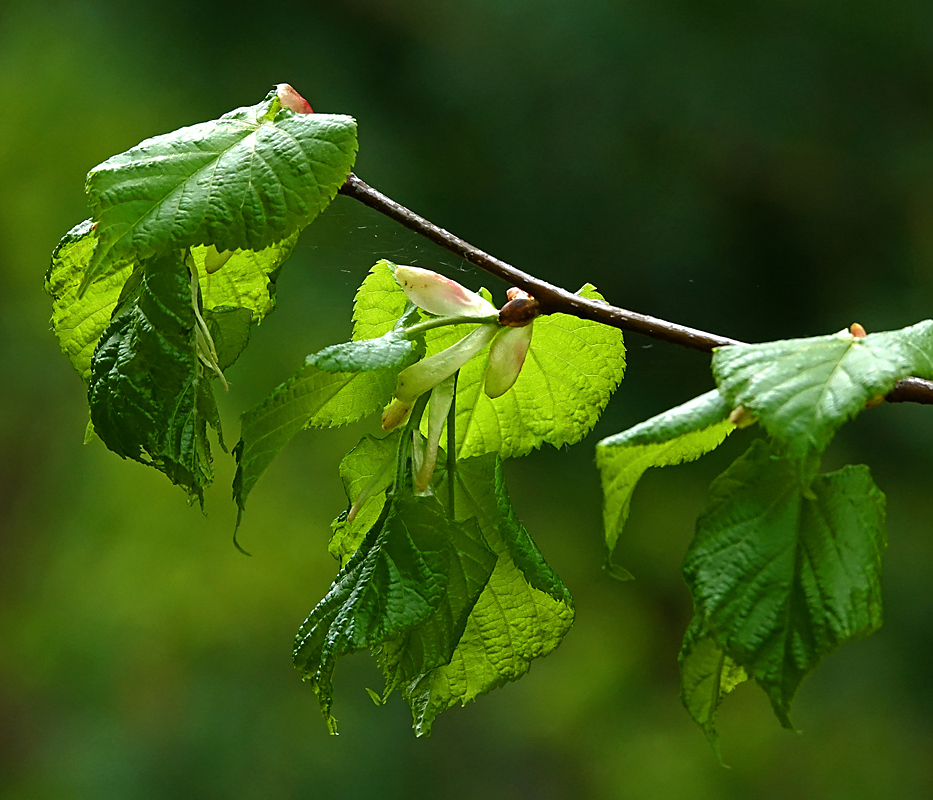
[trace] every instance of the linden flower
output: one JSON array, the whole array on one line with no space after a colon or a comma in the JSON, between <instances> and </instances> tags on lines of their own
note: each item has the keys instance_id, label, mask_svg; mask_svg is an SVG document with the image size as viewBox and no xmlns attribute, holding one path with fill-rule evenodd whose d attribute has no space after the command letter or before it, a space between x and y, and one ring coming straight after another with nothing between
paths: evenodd
<instances>
[{"instance_id":1,"label":"linden flower","mask_svg":"<svg viewBox=\"0 0 933 800\"><path fill-rule=\"evenodd\" d=\"M485 317L498 314L498 309L478 294L467 289L460 284L433 271L411 266L397 266L395 270L395 278L410 301L420 308L435 316L468 316Z\"/></svg>"},{"instance_id":2,"label":"linden flower","mask_svg":"<svg viewBox=\"0 0 933 800\"><path fill-rule=\"evenodd\" d=\"M452 376L491 341L497 334L499 327L496 323L487 323L479 326L472 332L450 347L418 362L399 373L394 400L382 415L382 427L386 430L391 430L403 423L418 397Z\"/></svg>"},{"instance_id":3,"label":"linden flower","mask_svg":"<svg viewBox=\"0 0 933 800\"><path fill-rule=\"evenodd\" d=\"M537 304L530 296L518 289L509 289L509 301L500 313L489 301L452 280L432 271L410 266L400 266L395 269L395 278L411 302L431 314L443 317L473 317L484 320L497 315L497 321L484 323L453 345L408 367L399 374L394 400L383 413L382 425L385 430L392 430L404 422L418 397L445 382L491 342L490 359L485 380L485 393L492 398L501 396L515 383L524 362L531 339L531 322L537 313ZM429 454L436 439L429 430ZM432 397L432 406L450 405ZM423 471L429 476L433 463Z\"/></svg>"}]
</instances>

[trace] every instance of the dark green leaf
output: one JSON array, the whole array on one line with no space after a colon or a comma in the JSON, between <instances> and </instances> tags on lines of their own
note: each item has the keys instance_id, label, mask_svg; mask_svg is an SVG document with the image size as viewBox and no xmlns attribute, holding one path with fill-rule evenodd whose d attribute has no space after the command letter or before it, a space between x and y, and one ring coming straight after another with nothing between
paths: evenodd
<instances>
[{"instance_id":1,"label":"dark green leaf","mask_svg":"<svg viewBox=\"0 0 933 800\"><path fill-rule=\"evenodd\" d=\"M190 274L179 253L144 262L133 282L136 287L122 300L93 357L88 395L93 428L109 448L121 456L150 463L199 499L212 477L204 411L216 423L216 410L206 396L211 391L198 358Z\"/></svg>"},{"instance_id":2,"label":"dark green leaf","mask_svg":"<svg viewBox=\"0 0 933 800\"><path fill-rule=\"evenodd\" d=\"M632 495L639 480L649 467L674 465L694 460L716 448L735 427L728 421L730 409L716 389L687 403L672 409L598 443L596 450L596 461L600 471L604 496L604 519L606 540L611 564L620 534L629 514ZM619 577L632 577L622 570Z\"/></svg>"},{"instance_id":3,"label":"dark green leaf","mask_svg":"<svg viewBox=\"0 0 933 800\"><path fill-rule=\"evenodd\" d=\"M476 519L486 541L498 559L487 584L469 617L462 637L449 663L424 674L403 690L412 708L417 735L429 734L436 715L457 704L464 705L477 697L524 675L534 659L547 655L556 648L572 624L574 613L569 593L545 561L512 510L501 475L501 463L495 455L459 462L455 499L457 519ZM438 484L438 496L446 497L446 484Z\"/></svg>"},{"instance_id":4,"label":"dark green leaf","mask_svg":"<svg viewBox=\"0 0 933 800\"><path fill-rule=\"evenodd\" d=\"M464 632L469 616L490 578L497 559L496 554L489 548L475 520L470 519L450 526L449 531L450 554L447 587L440 605L424 620L397 639L384 643L379 654L380 665L386 677L387 692L406 686L430 670L448 664Z\"/></svg>"},{"instance_id":5,"label":"dark green leaf","mask_svg":"<svg viewBox=\"0 0 933 800\"><path fill-rule=\"evenodd\" d=\"M933 379L933 321L926 321L904 329L856 338L847 331L827 336L718 348L713 357L713 372L722 395L732 407L742 405L757 417L771 436L785 444L793 457L803 460L808 454L822 452L843 423L857 415L871 398L887 394L900 379L913 375Z\"/></svg>"},{"instance_id":6,"label":"dark green leaf","mask_svg":"<svg viewBox=\"0 0 933 800\"><path fill-rule=\"evenodd\" d=\"M198 124L146 140L89 171L86 189L98 226L99 239L84 279L84 285L128 262L198 245L213 245L220 251L241 249L259 251L286 238L308 223L330 203L352 168L357 148L355 121L348 117L317 114L298 114L282 107L273 91L260 104L235 110L214 121Z\"/></svg>"},{"instance_id":7,"label":"dark green leaf","mask_svg":"<svg viewBox=\"0 0 933 800\"><path fill-rule=\"evenodd\" d=\"M712 484L706 505L697 522L697 532L684 561L684 575L692 593L696 614L717 645L764 688L781 723L790 728L789 707L801 680L821 659L845 641L869 635L881 625L882 611L880 581L883 550L886 544L884 524L884 496L874 484L866 467L848 466L836 472L815 477L806 488L801 482L797 463L773 455L773 450L759 440Z\"/></svg>"},{"instance_id":8,"label":"dark green leaf","mask_svg":"<svg viewBox=\"0 0 933 800\"><path fill-rule=\"evenodd\" d=\"M450 538L458 524L449 522L441 505L433 498L400 497L391 503L382 519L369 532L360 547L340 572L330 590L305 621L296 638L294 660L314 689L330 729L335 733L335 721L331 714L333 668L338 657L367 648L373 648L402 636L429 617L443 601L449 580Z\"/></svg>"}]
</instances>

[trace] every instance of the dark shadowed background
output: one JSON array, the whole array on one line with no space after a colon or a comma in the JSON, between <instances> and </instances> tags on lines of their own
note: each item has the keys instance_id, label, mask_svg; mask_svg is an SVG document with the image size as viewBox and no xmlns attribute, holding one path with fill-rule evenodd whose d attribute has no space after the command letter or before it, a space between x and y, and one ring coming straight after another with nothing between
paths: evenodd
<instances>
[{"instance_id":1,"label":"dark shadowed background","mask_svg":"<svg viewBox=\"0 0 933 800\"><path fill-rule=\"evenodd\" d=\"M591 280L616 304L749 341L828 333L858 321L872 332L929 318L933 293L933 5L928 0L771 2L712 0L434 0L241 3L1 0L0 19L0 793L3 798L258 798L632 798L927 798L933 795L933 541L933 411L916 406L882 406L843 430L824 463L867 462L890 502L883 631L828 658L799 694L793 715L801 736L781 730L756 686L742 685L721 709L725 771L679 704L676 654L691 608L679 569L707 485L750 441L744 433L698 463L645 476L619 554L638 580L618 584L602 570L600 499L592 445L604 436L712 388L707 356L628 335L629 374L594 434L567 452L544 451L507 466L512 494L521 517L576 598L577 623L560 648L517 683L440 717L430 740L415 740L401 697L377 709L363 689L382 685L367 654L341 661L336 677L340 737L328 737L313 694L290 664L291 637L337 571L326 549L330 520L346 505L335 470L340 458L373 423L299 436L257 485L240 535L251 559L232 548L231 463L221 454L205 517L159 474L82 441L87 415L83 388L50 331L42 277L59 236L88 214L81 187L88 168L145 138L258 102L275 82L289 81L320 111L353 114L361 127L357 174L389 195L508 261L572 289ZM306 354L346 337L354 288L378 257L439 269L471 286L503 287L354 202L340 197L303 235L279 282L279 310L257 330L222 402L229 440L237 438L237 416L297 367Z\"/></svg>"}]
</instances>

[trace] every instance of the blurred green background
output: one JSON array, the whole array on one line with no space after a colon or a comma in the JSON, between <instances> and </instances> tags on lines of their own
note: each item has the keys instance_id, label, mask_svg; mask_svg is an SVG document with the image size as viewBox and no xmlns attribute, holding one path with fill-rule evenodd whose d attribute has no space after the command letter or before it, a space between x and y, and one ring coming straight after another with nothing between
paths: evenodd
<instances>
[{"instance_id":1,"label":"blurred green background","mask_svg":"<svg viewBox=\"0 0 933 800\"><path fill-rule=\"evenodd\" d=\"M240 536L251 560L233 550L230 460L221 454L205 517L160 475L82 441L87 416L83 386L50 334L42 277L59 236L88 214L81 189L88 168L147 137L257 102L275 82L289 81L320 111L353 114L360 123L359 175L391 196L502 258L572 289L590 280L618 305L750 341L832 332L858 320L871 332L929 318L933 291L933 6L928 0L765 2L714 0L400 0L252 3L1 0L0 10L0 787L2 798L726 798L930 798L933 794L932 411L916 406L883 406L842 431L826 457L827 469L851 461L868 463L889 500L885 628L830 657L800 691L793 716L802 736L781 730L757 687L745 685L725 702L721 717L725 771L679 704L676 656L691 606L678 569L708 482L749 444L746 433L698 463L645 476L620 553L638 580L619 584L604 574L594 441L712 387L706 356L628 335L629 374L593 436L566 452L546 451L507 465L513 499L523 520L576 598L577 623L561 647L521 681L441 717L430 740L415 740L401 698L377 709L363 690L382 685L367 654L345 659L336 672L340 737L328 737L313 696L290 665L291 637L336 573L326 548L330 520L346 505L335 470L339 459L373 423L298 437L257 486ZM257 332L222 401L229 439L236 439L238 415L297 367L305 354L346 337L353 290L379 256L442 270L470 285L502 289L445 253L343 197L304 234L279 283L279 309Z\"/></svg>"}]
</instances>

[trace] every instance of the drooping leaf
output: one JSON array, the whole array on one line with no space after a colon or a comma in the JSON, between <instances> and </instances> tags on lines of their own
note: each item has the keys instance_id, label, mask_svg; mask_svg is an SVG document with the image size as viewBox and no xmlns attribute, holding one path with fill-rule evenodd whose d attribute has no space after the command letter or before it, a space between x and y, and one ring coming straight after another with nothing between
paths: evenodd
<instances>
[{"instance_id":1,"label":"drooping leaf","mask_svg":"<svg viewBox=\"0 0 933 800\"><path fill-rule=\"evenodd\" d=\"M730 409L716 389L667 411L616 435L604 439L596 446L596 462L600 471L604 498L604 521L609 565L613 566L613 557L620 534L629 514L632 495L639 480L646 470L651 467L674 465L694 460L718 447L734 428L728 419ZM614 567L624 577L632 577L623 570Z\"/></svg>"},{"instance_id":2,"label":"drooping leaf","mask_svg":"<svg viewBox=\"0 0 933 800\"><path fill-rule=\"evenodd\" d=\"M724 696L748 678L745 670L736 664L709 635L704 629L700 619L696 616L691 622L685 634L683 645L678 658L681 676L681 700L690 715L703 731L715 752L719 755L718 736L714 722L715 715Z\"/></svg>"},{"instance_id":3,"label":"drooping leaf","mask_svg":"<svg viewBox=\"0 0 933 800\"><path fill-rule=\"evenodd\" d=\"M488 398L483 389L489 358L488 347L461 369L458 381L456 425L458 459L493 453L508 458L524 455L545 443L559 447L577 442L592 429L623 376L625 363L622 333L615 328L563 314L551 314L535 319L531 344L519 377L512 387L496 399ZM472 330L472 326L454 326L430 332L426 337L429 355L449 346ZM602 296L588 284L577 293L588 298L602 300Z\"/></svg>"},{"instance_id":4,"label":"drooping leaf","mask_svg":"<svg viewBox=\"0 0 933 800\"><path fill-rule=\"evenodd\" d=\"M135 288L124 297L109 326L105 329L92 360L88 395L93 427L108 448L122 456L151 464L199 499L212 478L206 416L217 422L216 410L206 396L211 390L198 358L190 273L178 253L143 262L133 282Z\"/></svg>"},{"instance_id":5,"label":"drooping leaf","mask_svg":"<svg viewBox=\"0 0 933 800\"><path fill-rule=\"evenodd\" d=\"M822 658L847 640L865 637L881 626L882 610L880 581L883 550L886 544L883 495L874 484L866 467L851 465L831 474L816 476L805 486L797 463L777 456L763 441L758 441L712 484L706 506L697 521L697 532L684 561L684 575L693 596L696 614L717 645L764 688L781 723L790 728L789 707L800 682Z\"/></svg>"},{"instance_id":6,"label":"drooping leaf","mask_svg":"<svg viewBox=\"0 0 933 800\"><path fill-rule=\"evenodd\" d=\"M846 331L826 336L719 348L713 355L713 372L721 392L731 407L742 405L759 418L768 433L786 446L793 457L800 459L823 450L841 425L858 414L870 399L887 394L899 380L912 375L933 379L933 321L928 320L904 329L857 338Z\"/></svg>"},{"instance_id":7,"label":"drooping leaf","mask_svg":"<svg viewBox=\"0 0 933 800\"><path fill-rule=\"evenodd\" d=\"M444 510L435 498L407 496L394 499L379 522L370 530L360 547L338 575L329 591L301 626L295 642L294 662L314 688L331 732L335 732L335 721L331 714L333 668L338 657L364 649L376 647L402 636L431 615L443 601L447 588L451 537L458 524L448 522Z\"/></svg>"},{"instance_id":8,"label":"drooping leaf","mask_svg":"<svg viewBox=\"0 0 933 800\"><path fill-rule=\"evenodd\" d=\"M99 276L88 285L82 296L79 291L98 237L92 220L86 220L68 232L53 252L51 264L46 276L45 289L53 298L52 326L64 351L84 380L89 379L91 358L103 331L107 327L124 286L132 271L132 264L127 264L111 273ZM289 255L297 238L296 234L259 252L237 251L220 271L209 275L204 268L205 247L193 247L192 254L198 270L200 290L206 319L215 310L243 309L249 322L260 322L274 307L274 282L280 268ZM242 338L242 327L238 322L238 337Z\"/></svg>"},{"instance_id":9,"label":"drooping leaf","mask_svg":"<svg viewBox=\"0 0 933 800\"><path fill-rule=\"evenodd\" d=\"M449 663L424 674L404 688L404 694L412 708L415 732L419 735L428 735L438 714L457 704L464 705L477 697L524 675L534 659L547 655L557 647L572 624L574 613L570 595L529 537L511 507L501 474L501 463L494 454L459 462L455 488L456 519L476 519L486 541L498 558L488 582L468 618L463 635ZM438 497L446 497L446 483L437 485Z\"/></svg>"},{"instance_id":10,"label":"drooping leaf","mask_svg":"<svg viewBox=\"0 0 933 800\"><path fill-rule=\"evenodd\" d=\"M332 427L350 423L381 410L391 397L401 365L364 372L326 372L312 363L306 363L296 374L275 389L263 402L241 416L241 440L234 450L239 462L234 482L234 497L242 513L247 497L261 475L282 449L300 430L313 427ZM388 262L381 261L373 267L357 293L354 309L354 342L381 337L392 330L408 305L407 299L392 275Z\"/></svg>"},{"instance_id":11,"label":"drooping leaf","mask_svg":"<svg viewBox=\"0 0 933 800\"><path fill-rule=\"evenodd\" d=\"M450 554L447 585L441 603L428 617L396 639L386 642L379 650L379 663L386 677L386 692L406 686L430 670L448 664L463 635L469 617L489 580L498 557L487 544L475 519L469 519L450 526L449 531Z\"/></svg>"},{"instance_id":12,"label":"drooping leaf","mask_svg":"<svg viewBox=\"0 0 933 800\"><path fill-rule=\"evenodd\" d=\"M355 120L348 117L318 114L297 114L283 107L273 91L259 104L234 110L217 119L147 139L124 153L112 157L89 172L86 189L98 228L99 239L84 279L85 286L130 260L137 260L197 245L213 245L219 251L243 249L258 251L284 239L307 224L329 204L352 169L357 147Z\"/></svg>"},{"instance_id":13,"label":"drooping leaf","mask_svg":"<svg viewBox=\"0 0 933 800\"><path fill-rule=\"evenodd\" d=\"M307 357L306 362L328 372L346 372L369 371L394 367L402 367L410 363L414 350L414 343L406 338L401 330L395 329L378 338L349 342L330 346L313 355Z\"/></svg>"}]
</instances>

